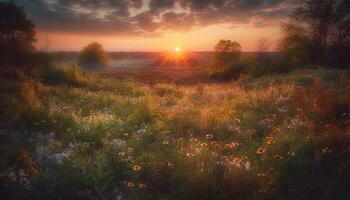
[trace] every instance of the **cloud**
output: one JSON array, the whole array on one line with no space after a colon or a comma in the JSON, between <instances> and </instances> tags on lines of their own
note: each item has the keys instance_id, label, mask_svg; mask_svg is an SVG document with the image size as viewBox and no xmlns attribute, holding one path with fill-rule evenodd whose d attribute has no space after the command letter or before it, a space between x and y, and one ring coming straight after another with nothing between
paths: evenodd
<instances>
[{"instance_id":1,"label":"cloud","mask_svg":"<svg viewBox=\"0 0 350 200\"><path fill-rule=\"evenodd\" d=\"M299 0L73 0L15 0L15 2L24 7L25 11L34 22L38 29L44 30L49 29L53 31L64 32L72 32L83 34L136 35L157 35L170 30L175 31L185 31L218 23L229 23L233 26L240 24L250 24L257 27L272 26L277 25L279 21L285 19L290 11L296 4Z\"/></svg>"}]
</instances>

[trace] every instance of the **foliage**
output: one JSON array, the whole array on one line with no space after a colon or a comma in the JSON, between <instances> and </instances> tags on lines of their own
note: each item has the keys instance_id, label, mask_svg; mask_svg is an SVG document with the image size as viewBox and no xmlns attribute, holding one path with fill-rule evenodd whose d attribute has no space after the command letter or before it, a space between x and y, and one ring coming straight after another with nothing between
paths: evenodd
<instances>
[{"instance_id":1,"label":"foliage","mask_svg":"<svg viewBox=\"0 0 350 200\"><path fill-rule=\"evenodd\" d=\"M0 173L1 196L8 199L205 199L349 199L349 144L350 81L348 77L349 71L309 69L276 76L270 75L254 79L243 74L238 82L184 85L159 83L151 87L132 84L111 79L105 81L85 73L86 85L79 83L70 84L69 79L61 77L58 82L51 82L42 74L33 77L18 71L17 79L1 78L0 99L1 110L0 115L1 122L0 159ZM64 72L57 72L55 68L50 68L53 78ZM31 91L25 94L22 90Z\"/></svg>"},{"instance_id":2,"label":"foliage","mask_svg":"<svg viewBox=\"0 0 350 200\"><path fill-rule=\"evenodd\" d=\"M83 48L83 49L80 53L80 58L79 62L80 66L81 66L87 69L97 69L107 67L109 64L109 58L107 54L104 50L102 45L96 42L92 43Z\"/></svg>"},{"instance_id":3,"label":"foliage","mask_svg":"<svg viewBox=\"0 0 350 200\"><path fill-rule=\"evenodd\" d=\"M241 54L241 48L240 44L235 41L227 40L220 40L216 46L215 46L213 59L212 60L211 69L211 73L215 76L221 76L225 75L229 77L236 76L240 74L241 68L240 64L236 63L239 61Z\"/></svg>"},{"instance_id":4,"label":"foliage","mask_svg":"<svg viewBox=\"0 0 350 200\"><path fill-rule=\"evenodd\" d=\"M89 81L89 77L82 72L81 71L76 65L73 65L69 67L61 66L51 67L47 67L43 68L41 72L40 77L44 83L51 84L65 84L69 86L77 86L75 87L83 86L87 86L87 85Z\"/></svg>"},{"instance_id":5,"label":"foliage","mask_svg":"<svg viewBox=\"0 0 350 200\"><path fill-rule=\"evenodd\" d=\"M281 42L281 49L293 64L301 66L306 63L336 66L341 67L349 65L349 59L345 56L349 54L350 46L350 5L348 0L308 0L303 2L299 8L297 8L291 16L290 22L282 25L284 35Z\"/></svg>"},{"instance_id":6,"label":"foliage","mask_svg":"<svg viewBox=\"0 0 350 200\"><path fill-rule=\"evenodd\" d=\"M28 59L29 54L34 50L33 44L35 40L35 36L34 25L26 16L22 8L18 6L11 1L7 2L0 2L0 20L1 24L0 29L0 52L1 56L0 59L0 63L3 65L9 64L10 65L23 65Z\"/></svg>"}]
</instances>

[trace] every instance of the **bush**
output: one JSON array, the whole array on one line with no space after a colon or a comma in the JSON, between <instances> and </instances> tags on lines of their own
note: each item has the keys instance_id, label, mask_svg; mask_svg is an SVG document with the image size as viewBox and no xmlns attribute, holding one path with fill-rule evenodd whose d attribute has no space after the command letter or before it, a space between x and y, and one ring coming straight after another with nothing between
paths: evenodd
<instances>
[{"instance_id":1,"label":"bush","mask_svg":"<svg viewBox=\"0 0 350 200\"><path fill-rule=\"evenodd\" d=\"M56 67L47 67L42 69L40 76L44 83L55 85L65 85L78 87L87 86L89 82L90 78L86 74L79 70L79 68L75 65L70 66L72 67L65 68L64 66Z\"/></svg>"}]
</instances>

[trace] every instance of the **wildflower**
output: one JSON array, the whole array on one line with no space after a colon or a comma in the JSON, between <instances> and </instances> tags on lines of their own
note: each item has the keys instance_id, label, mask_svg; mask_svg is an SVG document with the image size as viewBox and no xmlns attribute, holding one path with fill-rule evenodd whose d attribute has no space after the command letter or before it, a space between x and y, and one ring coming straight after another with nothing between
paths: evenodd
<instances>
[{"instance_id":1,"label":"wildflower","mask_svg":"<svg viewBox=\"0 0 350 200\"><path fill-rule=\"evenodd\" d=\"M266 149L265 147L259 147L256 152L256 153L260 155L265 153Z\"/></svg>"},{"instance_id":2,"label":"wildflower","mask_svg":"<svg viewBox=\"0 0 350 200\"><path fill-rule=\"evenodd\" d=\"M220 161L216 162L217 165L222 166L224 163Z\"/></svg>"},{"instance_id":3,"label":"wildflower","mask_svg":"<svg viewBox=\"0 0 350 200\"><path fill-rule=\"evenodd\" d=\"M213 134L207 134L206 136L206 140L207 139L209 140L213 138Z\"/></svg>"},{"instance_id":4,"label":"wildflower","mask_svg":"<svg viewBox=\"0 0 350 200\"><path fill-rule=\"evenodd\" d=\"M294 118L290 121L290 123L288 126L289 129L295 128L293 129L303 128L301 127L305 126L306 122L305 122L298 118Z\"/></svg>"},{"instance_id":5,"label":"wildflower","mask_svg":"<svg viewBox=\"0 0 350 200\"><path fill-rule=\"evenodd\" d=\"M174 164L168 161L168 164L167 162L168 167L174 167Z\"/></svg>"},{"instance_id":6,"label":"wildflower","mask_svg":"<svg viewBox=\"0 0 350 200\"><path fill-rule=\"evenodd\" d=\"M269 137L267 141L268 146L269 145L274 144L276 143L274 139L270 137Z\"/></svg>"},{"instance_id":7,"label":"wildflower","mask_svg":"<svg viewBox=\"0 0 350 200\"><path fill-rule=\"evenodd\" d=\"M237 163L241 163L242 161L242 159L238 157L237 157L233 159L233 162Z\"/></svg>"},{"instance_id":8,"label":"wildflower","mask_svg":"<svg viewBox=\"0 0 350 200\"><path fill-rule=\"evenodd\" d=\"M127 133L122 134L126 137L128 137L130 135Z\"/></svg>"},{"instance_id":9,"label":"wildflower","mask_svg":"<svg viewBox=\"0 0 350 200\"><path fill-rule=\"evenodd\" d=\"M226 148L227 147L231 149L234 149L238 147L240 144L238 141L233 141L232 143L226 144Z\"/></svg>"},{"instance_id":10,"label":"wildflower","mask_svg":"<svg viewBox=\"0 0 350 200\"><path fill-rule=\"evenodd\" d=\"M143 183L140 183L139 186L141 188L145 188L147 186Z\"/></svg>"},{"instance_id":11,"label":"wildflower","mask_svg":"<svg viewBox=\"0 0 350 200\"><path fill-rule=\"evenodd\" d=\"M129 188L134 187L134 183L132 181L128 181L127 184L127 185Z\"/></svg>"},{"instance_id":12,"label":"wildflower","mask_svg":"<svg viewBox=\"0 0 350 200\"><path fill-rule=\"evenodd\" d=\"M167 131L162 131L158 134L162 135L165 135L170 133L170 130L165 130Z\"/></svg>"},{"instance_id":13,"label":"wildflower","mask_svg":"<svg viewBox=\"0 0 350 200\"><path fill-rule=\"evenodd\" d=\"M202 147L207 147L209 145L205 142L204 142L202 143L201 144Z\"/></svg>"},{"instance_id":14,"label":"wildflower","mask_svg":"<svg viewBox=\"0 0 350 200\"><path fill-rule=\"evenodd\" d=\"M170 143L167 141L163 141L162 144L164 145L168 145Z\"/></svg>"},{"instance_id":15,"label":"wildflower","mask_svg":"<svg viewBox=\"0 0 350 200\"><path fill-rule=\"evenodd\" d=\"M258 175L256 176L261 177L265 177L266 174L262 172L260 172L256 174Z\"/></svg>"},{"instance_id":16,"label":"wildflower","mask_svg":"<svg viewBox=\"0 0 350 200\"><path fill-rule=\"evenodd\" d=\"M193 157L195 155L192 153L187 153L186 155L189 157Z\"/></svg>"},{"instance_id":17,"label":"wildflower","mask_svg":"<svg viewBox=\"0 0 350 200\"><path fill-rule=\"evenodd\" d=\"M137 137L141 137L146 133L146 129L139 129L141 130L137 130L136 133L133 134Z\"/></svg>"},{"instance_id":18,"label":"wildflower","mask_svg":"<svg viewBox=\"0 0 350 200\"><path fill-rule=\"evenodd\" d=\"M196 138L191 138L191 142L197 142L199 140Z\"/></svg>"},{"instance_id":19,"label":"wildflower","mask_svg":"<svg viewBox=\"0 0 350 200\"><path fill-rule=\"evenodd\" d=\"M141 170L141 166L139 165L135 165L131 168L135 171L140 171Z\"/></svg>"},{"instance_id":20,"label":"wildflower","mask_svg":"<svg viewBox=\"0 0 350 200\"><path fill-rule=\"evenodd\" d=\"M287 154L290 156L295 156L295 152L291 151L290 150Z\"/></svg>"},{"instance_id":21,"label":"wildflower","mask_svg":"<svg viewBox=\"0 0 350 200\"><path fill-rule=\"evenodd\" d=\"M283 158L283 156L279 155L275 155L274 158L280 160L284 159Z\"/></svg>"},{"instance_id":22,"label":"wildflower","mask_svg":"<svg viewBox=\"0 0 350 200\"><path fill-rule=\"evenodd\" d=\"M325 154L330 153L333 151L328 147L324 148L323 147L322 152Z\"/></svg>"},{"instance_id":23,"label":"wildflower","mask_svg":"<svg viewBox=\"0 0 350 200\"><path fill-rule=\"evenodd\" d=\"M118 156L123 157L125 156L125 152L120 152L119 151Z\"/></svg>"}]
</instances>

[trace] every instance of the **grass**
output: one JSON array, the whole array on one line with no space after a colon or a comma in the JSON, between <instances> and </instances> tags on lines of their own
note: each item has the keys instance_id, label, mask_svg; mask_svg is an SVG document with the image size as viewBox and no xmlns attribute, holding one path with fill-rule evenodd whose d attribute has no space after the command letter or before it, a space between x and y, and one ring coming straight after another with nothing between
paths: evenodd
<instances>
[{"instance_id":1,"label":"grass","mask_svg":"<svg viewBox=\"0 0 350 200\"><path fill-rule=\"evenodd\" d=\"M150 85L137 82L121 81L83 73L75 68L55 68L40 72L34 76L19 72L16 80L1 77L0 97L1 111L0 180L1 184L0 195L9 199L189 199L345 199L350 197L349 172L350 159L349 112L350 86L346 71L324 70L295 71L285 75L264 76L258 79L242 78L236 82L214 83L169 84L162 81Z\"/></svg>"}]
</instances>

